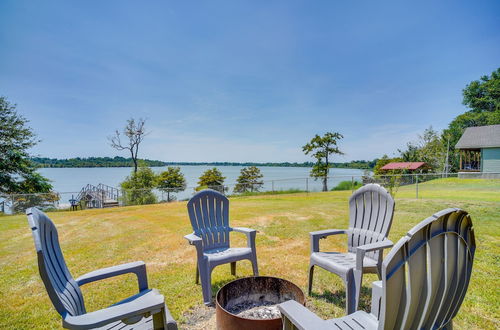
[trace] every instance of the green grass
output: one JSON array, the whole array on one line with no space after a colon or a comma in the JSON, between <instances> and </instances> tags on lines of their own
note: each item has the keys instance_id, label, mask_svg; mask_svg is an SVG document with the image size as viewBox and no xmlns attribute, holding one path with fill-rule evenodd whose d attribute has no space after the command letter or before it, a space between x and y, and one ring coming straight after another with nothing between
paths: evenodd
<instances>
[{"instance_id":1,"label":"green grass","mask_svg":"<svg viewBox=\"0 0 500 330\"><path fill-rule=\"evenodd\" d=\"M150 286L158 288L166 297L166 301L175 318L182 322L186 311L202 303L201 288L194 283L195 250L183 240L183 235L191 232L184 201L176 203L71 212L57 212L49 214L58 227L60 240L67 264L74 278L95 269L137 260L146 261ZM500 180L472 180L442 179L419 184L419 200L415 199L415 186L401 187L397 193L394 223L389 238L395 242L419 221L446 207L461 207L471 214L475 229L477 248L472 277L468 292L454 323L455 327L464 329L477 328L494 329L500 327L500 257ZM310 231L331 228L346 228L348 221L348 201L351 191L303 193L231 198L231 221L233 226L247 226L258 230L257 245L260 271L262 275L273 275L291 280L306 289ZM24 215L0 217L0 329L51 329L60 327L61 319L51 304L38 273L32 237ZM323 318L339 317L344 314L344 287L339 277L318 268L315 277L314 294L306 304ZM127 275L84 286L83 291L88 312L99 309L136 292L135 276ZM216 268L213 275L214 290L233 279L228 265ZM377 279L376 275L366 275L363 284L361 308L369 311L370 283ZM331 237L321 242L323 249L345 249L345 237ZM251 275L250 262L238 263L238 276ZM233 233L233 245L245 245L244 235Z\"/></svg>"}]
</instances>

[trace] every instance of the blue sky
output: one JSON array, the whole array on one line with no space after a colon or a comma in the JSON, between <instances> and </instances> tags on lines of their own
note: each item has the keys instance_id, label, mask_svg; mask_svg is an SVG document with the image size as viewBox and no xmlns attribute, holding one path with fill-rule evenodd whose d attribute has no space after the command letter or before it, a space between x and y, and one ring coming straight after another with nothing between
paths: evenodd
<instances>
[{"instance_id":1,"label":"blue sky","mask_svg":"<svg viewBox=\"0 0 500 330\"><path fill-rule=\"evenodd\" d=\"M170 161L302 161L310 160L300 149L314 134L337 130L345 136L340 145L346 155L335 160L372 159L385 153L391 155L429 126L442 130L457 115L467 110L461 103L461 91L467 83L493 71L500 66L500 1L118 1L36 1L2 0L0 6L0 94L7 97L28 120L42 141L32 152L45 157L108 156L127 154L111 149L106 139L130 117L145 117L150 134L142 146L140 157Z\"/></svg>"}]
</instances>

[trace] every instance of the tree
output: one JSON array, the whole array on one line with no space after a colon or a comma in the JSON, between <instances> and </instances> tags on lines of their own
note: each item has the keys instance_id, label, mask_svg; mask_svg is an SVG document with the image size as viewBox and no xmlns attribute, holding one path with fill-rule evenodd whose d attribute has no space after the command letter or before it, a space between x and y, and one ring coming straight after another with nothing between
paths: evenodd
<instances>
[{"instance_id":1,"label":"tree","mask_svg":"<svg viewBox=\"0 0 500 330\"><path fill-rule=\"evenodd\" d=\"M28 150L39 142L36 138L35 134L31 128L27 126L28 120L16 112L16 105L11 104L5 97L0 97L0 193L14 194L15 193L50 193L52 186L49 180L37 173L35 164L30 159L30 155Z\"/></svg>"},{"instance_id":2,"label":"tree","mask_svg":"<svg viewBox=\"0 0 500 330\"><path fill-rule=\"evenodd\" d=\"M131 157L134 164L134 172L137 172L138 168L138 158L139 144L143 141L144 137L148 134L145 129L145 121L147 120L141 118L137 121L132 118L127 120L127 124L124 129L123 133L128 139L128 144L121 141L121 133L117 130L115 131L115 135L108 138L112 147L118 150L127 150L131 153Z\"/></svg>"},{"instance_id":3,"label":"tree","mask_svg":"<svg viewBox=\"0 0 500 330\"><path fill-rule=\"evenodd\" d=\"M473 81L463 89L463 104L469 108L470 110L456 117L442 133L442 138L445 143L449 140L450 165L452 171L457 171L459 167L459 155L458 150L455 150L455 146L467 127L490 125L500 124L500 67L496 71L492 72L491 76L483 76L479 80Z\"/></svg>"},{"instance_id":4,"label":"tree","mask_svg":"<svg viewBox=\"0 0 500 330\"><path fill-rule=\"evenodd\" d=\"M149 167L141 166L138 171L134 171L120 184L123 191L123 197L125 205L135 205L152 204L157 202L156 196L153 191L157 183L157 178L154 172Z\"/></svg>"},{"instance_id":5,"label":"tree","mask_svg":"<svg viewBox=\"0 0 500 330\"><path fill-rule=\"evenodd\" d=\"M197 190L201 190L207 188L213 189L224 193L225 190L224 185L224 181L226 178L222 176L222 173L218 169L214 167L214 168L206 170L199 178Z\"/></svg>"},{"instance_id":6,"label":"tree","mask_svg":"<svg viewBox=\"0 0 500 330\"><path fill-rule=\"evenodd\" d=\"M260 169L255 166L245 167L245 168L241 169L240 174L237 180L237 183L234 189L234 192L239 193L259 191L263 184L262 180L263 176L261 173Z\"/></svg>"},{"instance_id":7,"label":"tree","mask_svg":"<svg viewBox=\"0 0 500 330\"><path fill-rule=\"evenodd\" d=\"M327 183L330 165L330 161L329 156L334 154L342 155L344 153L339 150L337 145L338 141L344 137L341 134L336 132L329 132L322 136L316 135L310 142L303 146L303 152L307 155L311 153L316 160L311 171L311 177L317 179L321 178L323 181L323 191L328 191Z\"/></svg>"},{"instance_id":8,"label":"tree","mask_svg":"<svg viewBox=\"0 0 500 330\"><path fill-rule=\"evenodd\" d=\"M167 167L167 170L159 174L157 178L157 188L167 193L167 202L171 201L170 193L175 193L186 189L186 180L184 176L181 171L180 167Z\"/></svg>"},{"instance_id":9,"label":"tree","mask_svg":"<svg viewBox=\"0 0 500 330\"><path fill-rule=\"evenodd\" d=\"M476 80L467 85L463 91L463 104L470 108L472 112L478 113L485 112L491 112L500 111L500 67L497 70L492 72L491 76L486 75L481 77L480 80Z\"/></svg>"},{"instance_id":10,"label":"tree","mask_svg":"<svg viewBox=\"0 0 500 330\"><path fill-rule=\"evenodd\" d=\"M445 159L446 150L445 143L439 133L430 126L430 127L426 129L416 142L411 142L407 143L407 150L398 150L400 153L403 161L408 162L425 162L430 169L435 172L442 171Z\"/></svg>"}]
</instances>

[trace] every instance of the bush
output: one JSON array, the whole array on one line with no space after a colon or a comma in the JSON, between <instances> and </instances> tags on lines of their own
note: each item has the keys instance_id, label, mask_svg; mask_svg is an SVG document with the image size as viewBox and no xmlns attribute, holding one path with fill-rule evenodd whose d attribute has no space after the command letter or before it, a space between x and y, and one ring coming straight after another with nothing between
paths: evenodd
<instances>
[{"instance_id":1,"label":"bush","mask_svg":"<svg viewBox=\"0 0 500 330\"><path fill-rule=\"evenodd\" d=\"M137 172L133 172L121 183L121 187L123 190L123 201L125 205L134 205L153 204L157 202L156 196L153 192L157 182L156 174L148 167L140 167Z\"/></svg>"},{"instance_id":2,"label":"bush","mask_svg":"<svg viewBox=\"0 0 500 330\"><path fill-rule=\"evenodd\" d=\"M216 168L206 170L200 177L198 182L198 186L195 191L199 191L205 189L212 189L220 192L225 193L226 188L224 184L225 177L223 177L221 172Z\"/></svg>"},{"instance_id":3,"label":"bush","mask_svg":"<svg viewBox=\"0 0 500 330\"><path fill-rule=\"evenodd\" d=\"M332 189L332 191L343 191L348 190L357 189L363 186L361 182L355 181L354 182L350 181L341 181L337 186Z\"/></svg>"}]
</instances>

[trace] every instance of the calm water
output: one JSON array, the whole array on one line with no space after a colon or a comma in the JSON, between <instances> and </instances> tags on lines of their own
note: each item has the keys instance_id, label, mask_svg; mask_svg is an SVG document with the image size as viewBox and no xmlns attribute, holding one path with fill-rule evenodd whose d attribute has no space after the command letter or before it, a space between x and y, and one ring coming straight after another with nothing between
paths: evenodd
<instances>
[{"instance_id":1,"label":"calm water","mask_svg":"<svg viewBox=\"0 0 500 330\"><path fill-rule=\"evenodd\" d=\"M132 168L43 168L38 171L44 176L51 180L55 191L62 193L78 193L82 187L89 183L95 185L102 183L114 187L119 187L119 185L131 172ZM296 188L298 189L321 190L321 182L310 178L306 180L309 176L310 168L294 167L261 167L260 170L264 176L263 180L265 181L264 190L270 190L274 187L275 190ZM186 177L188 189L186 191L187 195L183 196L179 195L179 198L189 197L197 183L198 179L205 170L214 166L180 166L182 172ZM338 182L351 179L347 176L353 176L358 179L363 174L363 170L351 169L331 169L330 174L334 178L329 181L329 188L334 187ZM234 184L243 166L216 166L226 178L225 183L230 186ZM165 167L154 167L153 170L158 173L166 169Z\"/></svg>"}]
</instances>

